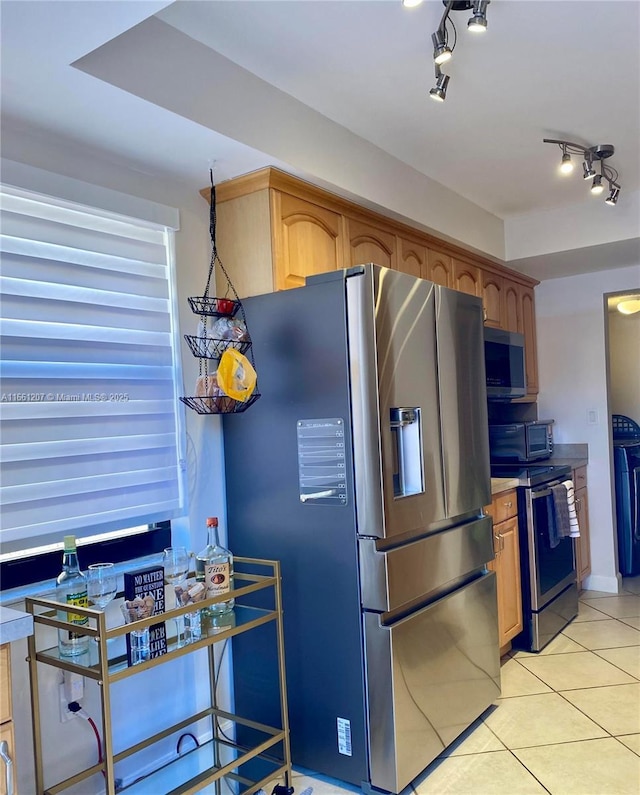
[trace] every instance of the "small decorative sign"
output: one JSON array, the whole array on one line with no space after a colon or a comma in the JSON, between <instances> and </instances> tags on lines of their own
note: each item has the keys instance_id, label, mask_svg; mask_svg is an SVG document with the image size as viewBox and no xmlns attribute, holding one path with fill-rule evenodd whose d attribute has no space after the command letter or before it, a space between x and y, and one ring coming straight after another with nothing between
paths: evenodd
<instances>
[{"instance_id":1,"label":"small decorative sign","mask_svg":"<svg viewBox=\"0 0 640 795\"><path fill-rule=\"evenodd\" d=\"M157 615L165 613L164 567L160 566L154 566L131 572L124 572L124 595L126 600L130 601L139 600L143 601L148 600L150 608L149 615ZM149 642L151 659L167 654L167 645L166 626L164 622L149 626ZM130 636L127 634L127 657L129 665L133 665L130 643Z\"/></svg>"}]
</instances>

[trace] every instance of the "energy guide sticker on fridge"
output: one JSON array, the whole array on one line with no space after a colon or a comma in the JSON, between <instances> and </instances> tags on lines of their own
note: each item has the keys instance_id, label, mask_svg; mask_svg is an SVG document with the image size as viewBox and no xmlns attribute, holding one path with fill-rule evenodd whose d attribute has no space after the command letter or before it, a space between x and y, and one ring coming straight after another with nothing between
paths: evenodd
<instances>
[{"instance_id":1,"label":"energy guide sticker on fridge","mask_svg":"<svg viewBox=\"0 0 640 795\"><path fill-rule=\"evenodd\" d=\"M352 755L351 730L351 725L349 720L341 718L337 718L337 733L339 753L349 756Z\"/></svg>"}]
</instances>

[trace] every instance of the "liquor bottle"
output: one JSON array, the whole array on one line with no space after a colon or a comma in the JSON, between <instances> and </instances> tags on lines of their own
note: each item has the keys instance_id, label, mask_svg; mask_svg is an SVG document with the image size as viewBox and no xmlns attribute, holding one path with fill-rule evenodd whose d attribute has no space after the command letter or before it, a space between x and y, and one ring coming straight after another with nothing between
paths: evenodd
<instances>
[{"instance_id":1,"label":"liquor bottle","mask_svg":"<svg viewBox=\"0 0 640 795\"><path fill-rule=\"evenodd\" d=\"M62 570L56 581L56 601L69 605L76 605L82 607L88 607L87 585L85 576L80 571L76 547L76 541L74 535L64 536L64 550ZM67 629L59 628L58 633L58 640L59 654L65 657L74 656L87 652L89 647L89 636L76 633ZM59 610L58 619L80 626L87 625L88 617L66 610Z\"/></svg>"},{"instance_id":2,"label":"liquor bottle","mask_svg":"<svg viewBox=\"0 0 640 795\"><path fill-rule=\"evenodd\" d=\"M233 556L229 550L220 545L218 531L218 519L210 516L207 520L208 536L208 544L196 557L196 579L205 583L207 599L232 591L233 583ZM232 598L212 605L202 611L211 616L215 616L230 612L233 608L235 600Z\"/></svg>"}]
</instances>

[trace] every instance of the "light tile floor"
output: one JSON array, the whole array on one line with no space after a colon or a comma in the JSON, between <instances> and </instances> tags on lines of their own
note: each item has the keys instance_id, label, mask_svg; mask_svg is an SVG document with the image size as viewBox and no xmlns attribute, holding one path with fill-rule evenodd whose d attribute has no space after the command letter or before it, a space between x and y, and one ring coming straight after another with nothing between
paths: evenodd
<instances>
[{"instance_id":1,"label":"light tile floor","mask_svg":"<svg viewBox=\"0 0 640 795\"><path fill-rule=\"evenodd\" d=\"M617 595L591 591L581 592L579 616L539 654L512 652L502 660L502 697L406 790L407 795L515 795L521 793L560 795L638 795L640 791L640 577L624 579L623 592ZM329 778L295 770L293 784L297 795L312 786L314 795L344 795L361 790Z\"/></svg>"}]
</instances>

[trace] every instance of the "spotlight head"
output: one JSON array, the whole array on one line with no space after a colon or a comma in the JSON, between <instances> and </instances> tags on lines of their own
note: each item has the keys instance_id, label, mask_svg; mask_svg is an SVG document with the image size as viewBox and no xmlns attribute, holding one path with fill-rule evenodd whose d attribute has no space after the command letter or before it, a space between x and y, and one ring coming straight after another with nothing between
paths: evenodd
<instances>
[{"instance_id":1,"label":"spotlight head","mask_svg":"<svg viewBox=\"0 0 640 795\"><path fill-rule=\"evenodd\" d=\"M600 195L604 191L604 187L602 184L602 175L596 175L593 180L591 188L591 193L594 195Z\"/></svg>"},{"instance_id":2,"label":"spotlight head","mask_svg":"<svg viewBox=\"0 0 640 795\"><path fill-rule=\"evenodd\" d=\"M585 159L583 162L583 178L586 180L595 177L596 173L590 160L588 163Z\"/></svg>"},{"instance_id":3,"label":"spotlight head","mask_svg":"<svg viewBox=\"0 0 640 795\"><path fill-rule=\"evenodd\" d=\"M469 31L476 33L481 33L486 31L487 27L486 12L486 8L488 4L488 0L475 0L473 7L473 16L468 21L467 26Z\"/></svg>"},{"instance_id":4,"label":"spotlight head","mask_svg":"<svg viewBox=\"0 0 640 795\"><path fill-rule=\"evenodd\" d=\"M485 32L487 28L487 19L483 16L475 16L470 18L467 24L468 30L471 32L478 33Z\"/></svg>"},{"instance_id":5,"label":"spotlight head","mask_svg":"<svg viewBox=\"0 0 640 795\"><path fill-rule=\"evenodd\" d=\"M565 151L562 157L561 165L560 166L560 170L562 174L570 174L573 170L573 164L571 160L571 156Z\"/></svg>"},{"instance_id":6,"label":"spotlight head","mask_svg":"<svg viewBox=\"0 0 640 795\"><path fill-rule=\"evenodd\" d=\"M447 88L450 77L442 73L437 76L436 86L430 90L429 94L432 99L439 102L445 102Z\"/></svg>"},{"instance_id":7,"label":"spotlight head","mask_svg":"<svg viewBox=\"0 0 640 795\"><path fill-rule=\"evenodd\" d=\"M605 203L612 206L616 205L618 200L620 189L616 187L611 187L610 192L608 196L605 200Z\"/></svg>"},{"instance_id":8,"label":"spotlight head","mask_svg":"<svg viewBox=\"0 0 640 795\"><path fill-rule=\"evenodd\" d=\"M440 65L449 60L452 56L452 52L445 41L440 31L437 31L431 35L434 48L433 56L435 64Z\"/></svg>"}]
</instances>

